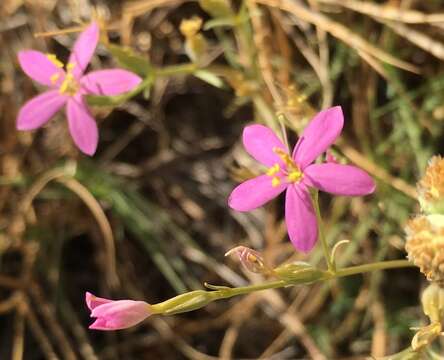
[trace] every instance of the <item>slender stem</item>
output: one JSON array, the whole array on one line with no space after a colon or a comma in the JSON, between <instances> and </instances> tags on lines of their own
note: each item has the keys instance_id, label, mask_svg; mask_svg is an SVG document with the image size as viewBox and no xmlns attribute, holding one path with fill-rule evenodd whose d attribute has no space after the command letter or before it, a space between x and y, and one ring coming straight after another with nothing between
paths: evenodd
<instances>
[{"instance_id":1,"label":"slender stem","mask_svg":"<svg viewBox=\"0 0 444 360\"><path fill-rule=\"evenodd\" d=\"M372 271L379 270L392 269L397 268L410 267L415 266L407 260L392 260L390 261L385 261L355 266L350 267L342 269L336 271L335 277L343 277L358 274L360 274Z\"/></svg>"},{"instance_id":2,"label":"slender stem","mask_svg":"<svg viewBox=\"0 0 444 360\"><path fill-rule=\"evenodd\" d=\"M332 259L328 246L323 227L323 224L321 216L318 198L318 191L316 191L312 196L312 200L316 215L318 227L318 234L323 250L325 259L326 259L327 264L329 272L335 273L334 272L336 271L336 267Z\"/></svg>"},{"instance_id":3,"label":"slender stem","mask_svg":"<svg viewBox=\"0 0 444 360\"><path fill-rule=\"evenodd\" d=\"M378 270L382 270L409 267L415 266L407 260L393 260L389 261L385 261L350 267L338 270L334 273L329 271L325 272L325 276L320 279L324 280L329 280L335 278L350 276L364 273ZM234 296L245 294L257 291L292 286L296 284L294 281L288 280L277 280L264 283L245 286L243 287L231 288L223 289L212 292L215 300L227 298ZM304 283L303 279L298 285Z\"/></svg>"},{"instance_id":4,"label":"slender stem","mask_svg":"<svg viewBox=\"0 0 444 360\"><path fill-rule=\"evenodd\" d=\"M284 280L277 280L275 281L263 283L234 288L224 289L216 291L217 295L214 299L223 299L228 298L239 295L247 294L252 292L264 290L284 287L289 285L288 281Z\"/></svg>"},{"instance_id":5,"label":"slender stem","mask_svg":"<svg viewBox=\"0 0 444 360\"><path fill-rule=\"evenodd\" d=\"M182 294L158 304L150 305L151 312L154 314L172 315L196 310L205 306L211 302L236 296L269 289L280 288L327 280L379 270L408 267L415 266L406 260L392 260L350 267L338 270L337 272L317 270L321 276L318 276L315 281L312 277L303 277L299 279L293 278L282 279L240 287L233 288L212 286L215 288L219 288L219 290L210 291L200 290L193 291Z\"/></svg>"}]
</instances>

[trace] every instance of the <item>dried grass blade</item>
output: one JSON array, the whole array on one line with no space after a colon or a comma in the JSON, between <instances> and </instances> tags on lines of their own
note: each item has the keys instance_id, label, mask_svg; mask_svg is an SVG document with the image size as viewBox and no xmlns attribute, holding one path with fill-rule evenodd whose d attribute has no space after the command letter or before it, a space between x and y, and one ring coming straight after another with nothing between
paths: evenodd
<instances>
[{"instance_id":1,"label":"dried grass blade","mask_svg":"<svg viewBox=\"0 0 444 360\"><path fill-rule=\"evenodd\" d=\"M365 1L351 0L316 0L322 3L338 5L363 14L386 20L392 20L401 22L414 24L427 23L440 23L444 22L444 13L428 14L419 11L399 8L393 6L381 5Z\"/></svg>"},{"instance_id":2,"label":"dried grass blade","mask_svg":"<svg viewBox=\"0 0 444 360\"><path fill-rule=\"evenodd\" d=\"M366 52L384 62L404 70L419 74L420 70L415 66L397 58L383 50L373 45L360 36L355 34L345 26L328 18L322 14L313 11L290 0L254 0L258 3L264 5L281 9L290 13L302 20L310 23L324 30L345 43L352 48Z\"/></svg>"},{"instance_id":3,"label":"dried grass blade","mask_svg":"<svg viewBox=\"0 0 444 360\"><path fill-rule=\"evenodd\" d=\"M440 60L444 60L444 44L431 38L423 33L408 27L403 24L392 22L385 22L383 23L392 29L395 33L404 38L425 51L431 54Z\"/></svg>"}]
</instances>

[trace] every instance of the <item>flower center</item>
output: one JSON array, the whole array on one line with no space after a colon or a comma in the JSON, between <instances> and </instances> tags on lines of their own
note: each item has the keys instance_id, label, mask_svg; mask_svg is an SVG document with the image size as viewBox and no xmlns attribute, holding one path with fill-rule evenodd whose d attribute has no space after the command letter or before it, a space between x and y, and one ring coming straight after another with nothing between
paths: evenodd
<instances>
[{"instance_id":1,"label":"flower center","mask_svg":"<svg viewBox=\"0 0 444 360\"><path fill-rule=\"evenodd\" d=\"M76 64L71 62L66 65L66 73L65 77L63 81L59 87L60 94L65 94L70 96L74 96L79 90L79 85L73 74L73 70ZM56 55L52 54L48 54L47 57L56 67L62 69L64 66L62 62L57 59ZM58 81L61 75L61 72L55 72L50 78L51 83L54 84Z\"/></svg>"},{"instance_id":2,"label":"flower center","mask_svg":"<svg viewBox=\"0 0 444 360\"><path fill-rule=\"evenodd\" d=\"M270 176L272 179L272 186L276 187L280 185L283 177L284 177L288 183L297 183L302 179L303 175L302 171L299 168L294 162L288 153L286 153L283 149L275 147L273 150L282 160L285 165L282 169L280 164L276 163L266 171L266 175Z\"/></svg>"}]
</instances>

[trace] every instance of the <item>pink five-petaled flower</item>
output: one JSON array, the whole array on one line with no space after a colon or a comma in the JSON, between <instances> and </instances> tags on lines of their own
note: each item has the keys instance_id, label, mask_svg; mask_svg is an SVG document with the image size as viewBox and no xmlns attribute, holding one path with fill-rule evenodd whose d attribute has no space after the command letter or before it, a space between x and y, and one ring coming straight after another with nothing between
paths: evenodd
<instances>
[{"instance_id":1,"label":"pink five-petaled flower","mask_svg":"<svg viewBox=\"0 0 444 360\"><path fill-rule=\"evenodd\" d=\"M94 323L89 326L90 329L101 330L116 330L123 329L134 326L144 320L152 314L151 309L149 304L143 301L125 300L119 300L115 301L94 296L94 295L86 291L85 300L87 305L91 312L91 317L97 318Z\"/></svg>"},{"instance_id":2,"label":"pink five-petaled flower","mask_svg":"<svg viewBox=\"0 0 444 360\"><path fill-rule=\"evenodd\" d=\"M337 106L318 113L305 129L295 147L291 156L286 147L270 128L260 125L252 125L245 128L243 134L243 144L248 153L258 161L268 167L266 173L255 178L245 181L234 189L229 198L229 206L238 211L249 211L259 207L286 190L285 209L285 219L290 240L297 249L303 252L309 252L315 244L318 236L317 221L309 191L310 187L334 194L353 196L370 194L374 191L375 185L371 177L365 172L357 167L330 162L319 164L312 164L317 157L326 151L342 131L343 123L343 115L341 107Z\"/></svg>"},{"instance_id":3,"label":"pink five-petaled flower","mask_svg":"<svg viewBox=\"0 0 444 360\"><path fill-rule=\"evenodd\" d=\"M85 102L84 95L90 94L95 95L118 95L133 89L141 82L141 78L134 73L121 69L114 69L94 71L83 75L93 55L99 39L99 27L95 21L80 34L74 45L65 71L61 62L52 54L47 55L37 51L31 50L19 51L18 58L21 67L26 74L38 83L49 87L49 90L35 97L29 101L20 109L17 119L17 130L31 130L41 127L59 110L66 105L66 114L68 121L69 130L74 141L78 148L87 155L94 155L98 142L98 132L97 125Z\"/></svg>"}]
</instances>

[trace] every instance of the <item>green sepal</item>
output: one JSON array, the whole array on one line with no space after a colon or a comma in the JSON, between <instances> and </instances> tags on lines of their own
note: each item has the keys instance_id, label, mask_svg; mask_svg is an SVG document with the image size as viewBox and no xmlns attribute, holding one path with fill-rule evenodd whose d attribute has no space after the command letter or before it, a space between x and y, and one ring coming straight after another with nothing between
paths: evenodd
<instances>
[{"instance_id":1,"label":"green sepal","mask_svg":"<svg viewBox=\"0 0 444 360\"><path fill-rule=\"evenodd\" d=\"M284 264L274 269L273 272L278 278L295 283L308 283L312 282L317 281L323 278L328 278L328 274L324 271L318 269L307 263L303 262L296 262L292 263Z\"/></svg>"},{"instance_id":2,"label":"green sepal","mask_svg":"<svg viewBox=\"0 0 444 360\"><path fill-rule=\"evenodd\" d=\"M151 306L153 313L165 315L172 315L192 311L201 308L205 306L212 301L214 297L211 292L206 291L202 290L196 290L189 292L185 293L160 303Z\"/></svg>"}]
</instances>

